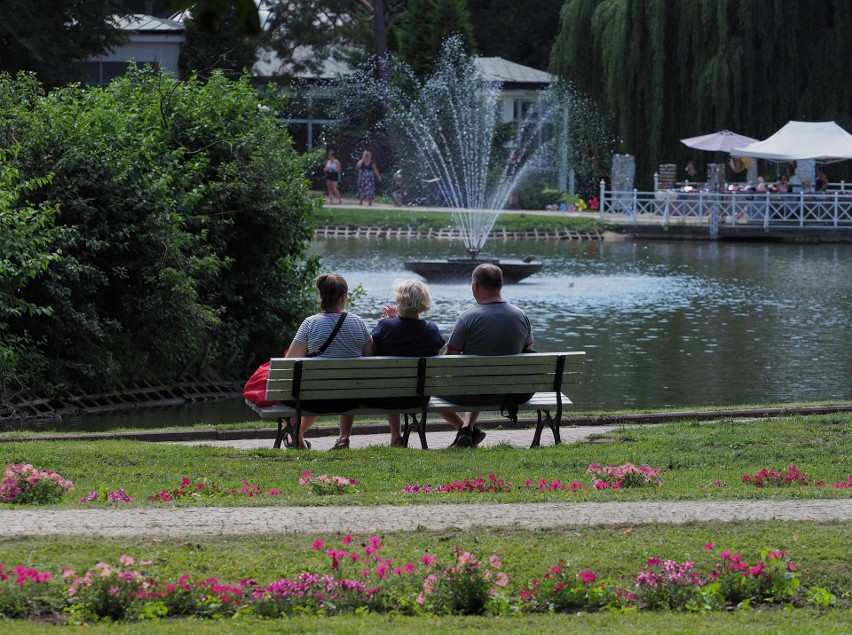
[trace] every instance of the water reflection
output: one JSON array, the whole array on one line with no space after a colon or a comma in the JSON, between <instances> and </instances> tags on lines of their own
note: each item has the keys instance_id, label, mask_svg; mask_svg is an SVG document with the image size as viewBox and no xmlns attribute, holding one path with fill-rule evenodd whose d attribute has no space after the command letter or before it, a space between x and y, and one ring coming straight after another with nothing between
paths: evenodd
<instances>
[{"instance_id":1,"label":"water reflection","mask_svg":"<svg viewBox=\"0 0 852 635\"><path fill-rule=\"evenodd\" d=\"M490 241L486 244L487 255L516 260L532 253L546 262L544 271L504 290L504 297L528 310L540 351L586 350L587 360L582 386L567 389L579 411L634 409L852 399L852 353L849 336L852 313L852 246L675 242L626 242ZM462 247L456 242L365 239L318 240L313 247L323 255L325 270L341 272L353 287L360 284L365 294L353 302L351 309L372 324L378 320L382 305L392 300L390 288L395 279L412 275L403 268L405 259L458 256ZM251 420L254 416L240 400L229 402L101 416L87 421L85 427L177 425ZM447 337L458 314L472 303L469 284L431 284L436 304L431 315Z\"/></svg>"}]
</instances>

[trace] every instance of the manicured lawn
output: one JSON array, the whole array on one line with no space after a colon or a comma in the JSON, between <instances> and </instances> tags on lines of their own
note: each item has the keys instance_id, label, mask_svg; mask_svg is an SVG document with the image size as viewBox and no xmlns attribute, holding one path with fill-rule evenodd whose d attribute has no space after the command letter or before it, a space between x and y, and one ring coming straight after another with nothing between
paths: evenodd
<instances>
[{"instance_id":1,"label":"manicured lawn","mask_svg":"<svg viewBox=\"0 0 852 635\"><path fill-rule=\"evenodd\" d=\"M685 421L657 426L627 426L588 442L532 450L502 446L473 450L410 450L382 447L336 452L303 452L202 447L122 441L18 441L0 444L5 463L31 463L41 469L52 469L75 482L76 490L65 495L59 507L80 508L79 498L95 488L124 489L137 500L131 503L107 503L113 507L244 506L246 515L256 505L416 505L450 503L590 501L798 499L849 499L852 489L831 487L852 475L852 413L704 423ZM448 561L456 545L484 561L497 554L509 579L504 593L516 603L521 589L562 561L575 572L592 571L628 589L649 557L693 562L707 571L723 550L740 553L752 563L768 550L784 551L797 568L803 588L795 611L761 604L754 610L693 614L664 612L520 615L513 613L489 617L449 617L390 615L290 617L272 620L162 620L151 623L91 625L86 632L135 633L217 633L314 632L367 633L390 628L406 632L589 632L836 633L847 632L852 614L852 528L847 522L740 522L727 523L657 524L592 528L567 526L541 531L512 528L484 531L417 531L411 526L381 536L382 555L398 564L418 561L427 553ZM8 570L18 564L52 572L58 584L63 566L83 573L102 561L115 566L123 553L151 563L146 573L161 581L175 581L184 574L201 581L211 577L233 584L250 577L263 585L304 572L331 573L330 561L324 549L343 545L343 534L293 533L202 538L190 532L178 539L98 539L80 536L7 538L0 535L0 563ZM659 468L662 485L613 490L593 488L588 464L621 465L629 462ZM281 496L226 496L197 500L186 496L172 503L146 501L147 496L180 486L183 477L228 489L248 483L280 490ZM402 493L405 485L436 486L492 474L513 485L498 492ZM344 475L358 480L354 493L316 497L297 481L306 468L317 474ZM742 479L767 467L785 472L791 464L808 475L809 484L757 488ZM72 628L17 621L0 621L0 633L63 632ZM836 608L803 607L809 587L821 587L836 595ZM577 491L538 491L538 480L580 483ZM352 545L367 545L371 535L354 535ZM326 544L319 550L312 548L318 539Z\"/></svg>"},{"instance_id":2,"label":"manicured lawn","mask_svg":"<svg viewBox=\"0 0 852 635\"><path fill-rule=\"evenodd\" d=\"M711 633L715 635L767 635L848 634L852 611L798 610L794 612L773 611L769 612L759 611L706 615L667 613L615 615L603 614L528 616L498 618L472 617L450 617L428 618L377 615L352 617L314 618L298 617L281 620L222 621L214 622L173 620L151 623L86 625L85 629L79 626L53 626L20 622L0 623L0 634L29 635L80 633L119 635L141 634L182 635L189 633L200 635L262 635L282 633L336 633L358 635L374 635L381 632L408 633L419 635L475 633L528 633L605 634Z\"/></svg>"},{"instance_id":3,"label":"manicured lawn","mask_svg":"<svg viewBox=\"0 0 852 635\"><path fill-rule=\"evenodd\" d=\"M359 481L354 494L322 497L322 505L418 504L471 501L490 502L653 500L729 500L755 498L829 498L849 496L850 490L831 487L834 483L847 481L852 471L852 412L833 415L785 417L765 420L673 423L657 426L627 426L587 443L546 447L533 450L499 446L469 452L449 449L426 451L379 447L339 452L282 451L266 448L249 450L130 441L44 441L12 442L0 444L6 463L30 463L40 469L54 470L74 482L77 490L66 495L62 504L76 507L81 496L102 486L111 490L123 488L142 505L146 497L178 486L184 476L194 482L204 479L223 488L239 487L243 480L264 489L276 488L282 496L214 498L209 501L177 503L219 505L312 505L319 501L297 482L303 471L343 476ZM586 470L594 462L602 465L643 464L659 469L662 486L598 491ZM485 493L403 494L405 486L439 486L465 479L486 478L491 474L513 485L506 491ZM810 485L760 489L742 482L744 475L754 475L765 467L785 471L792 464L809 476ZM529 479L535 484L541 479L582 485L577 491L540 492L525 485ZM814 486L821 479L827 486Z\"/></svg>"},{"instance_id":4,"label":"manicured lawn","mask_svg":"<svg viewBox=\"0 0 852 635\"><path fill-rule=\"evenodd\" d=\"M411 208L375 209L338 207L318 209L314 215L314 222L317 227L328 226L411 228L424 230L456 227L450 211L418 211ZM608 227L596 219L568 214L560 215L543 215L525 214L521 212L502 212L494 225L494 230L525 231L536 229L540 231L549 231L569 229L581 232L604 231Z\"/></svg>"}]
</instances>

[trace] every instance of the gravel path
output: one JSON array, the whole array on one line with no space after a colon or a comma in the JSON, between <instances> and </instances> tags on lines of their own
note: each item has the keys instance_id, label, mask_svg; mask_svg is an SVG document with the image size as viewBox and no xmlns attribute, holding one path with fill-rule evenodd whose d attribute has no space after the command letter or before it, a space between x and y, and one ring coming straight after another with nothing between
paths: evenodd
<instances>
[{"instance_id":1,"label":"gravel path","mask_svg":"<svg viewBox=\"0 0 852 635\"><path fill-rule=\"evenodd\" d=\"M658 523L680 524L701 521L728 522L748 520L775 520L824 522L835 520L852 521L852 499L835 500L776 501L770 500L570 503L480 504L454 504L413 506L337 507L179 508L0 510L0 523L7 538L40 535L83 535L97 537L152 537L217 536L293 532L390 532L402 529L434 530L519 527L530 529L573 527L635 525Z\"/></svg>"}]
</instances>

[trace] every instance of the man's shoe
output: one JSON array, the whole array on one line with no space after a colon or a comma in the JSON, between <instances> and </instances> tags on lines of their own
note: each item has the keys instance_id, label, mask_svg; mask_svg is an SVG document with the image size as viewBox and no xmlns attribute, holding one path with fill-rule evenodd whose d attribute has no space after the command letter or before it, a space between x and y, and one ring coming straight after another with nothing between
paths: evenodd
<instances>
[{"instance_id":1,"label":"man's shoe","mask_svg":"<svg viewBox=\"0 0 852 635\"><path fill-rule=\"evenodd\" d=\"M475 426L474 425L472 435L472 447L478 447L486 437L486 433L481 429Z\"/></svg>"},{"instance_id":2,"label":"man's shoe","mask_svg":"<svg viewBox=\"0 0 852 635\"><path fill-rule=\"evenodd\" d=\"M473 447L473 438L470 429L464 427L459 429L454 440L450 445L450 447L465 448L469 448Z\"/></svg>"}]
</instances>

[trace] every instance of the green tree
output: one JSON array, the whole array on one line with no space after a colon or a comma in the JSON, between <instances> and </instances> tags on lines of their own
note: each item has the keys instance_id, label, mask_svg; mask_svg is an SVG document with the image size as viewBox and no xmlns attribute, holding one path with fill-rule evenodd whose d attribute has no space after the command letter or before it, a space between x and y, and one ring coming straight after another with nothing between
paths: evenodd
<instances>
[{"instance_id":1,"label":"green tree","mask_svg":"<svg viewBox=\"0 0 852 635\"><path fill-rule=\"evenodd\" d=\"M535 3L535 10L530 10L529 4L512 0L469 0L467 4L471 17L477 48L481 55L491 57L499 57L538 69L546 69L549 63L551 49L559 29L559 12L565 0L540 0Z\"/></svg>"},{"instance_id":2,"label":"green tree","mask_svg":"<svg viewBox=\"0 0 852 635\"><path fill-rule=\"evenodd\" d=\"M400 56L414 71L421 78L430 75L434 69L445 39L453 35L459 35L466 53L475 53L475 43L470 16L464 0L410 0L401 19L401 23L396 33Z\"/></svg>"},{"instance_id":3,"label":"green tree","mask_svg":"<svg viewBox=\"0 0 852 635\"><path fill-rule=\"evenodd\" d=\"M53 166L53 181L32 193L32 205L59 206L56 224L66 229L57 244L63 257L23 288L21 298L35 306L50 307L51 313L8 322L9 333L16 335L26 330L41 352L52 357L51 368L39 378L38 386L63 385L81 389L100 389L133 379L175 380L184 371L202 372L206 369L243 374L257 359L279 354L312 303L309 289L317 264L305 254L311 235L309 220L313 207L288 135L277 123L278 102L262 102L246 76L234 83L217 71L206 83L196 78L183 82L136 68L104 89L61 88L36 101L33 109L5 115L15 118L21 139L14 165L25 179L40 173L43 165ZM0 117L0 130L12 127Z\"/></svg>"},{"instance_id":4,"label":"green tree","mask_svg":"<svg viewBox=\"0 0 852 635\"><path fill-rule=\"evenodd\" d=\"M233 21L238 32L245 36L255 36L260 33L261 28L257 6L254 0L166 0L166 4L175 11L191 9L195 20L200 30L212 33L218 30L224 21Z\"/></svg>"},{"instance_id":5,"label":"green tree","mask_svg":"<svg viewBox=\"0 0 852 635\"><path fill-rule=\"evenodd\" d=\"M842 0L827 0L817 3L800 0L766 2L735 0L697 0L687 3L670 0L567 0L560 15L560 31L553 48L550 71L572 81L615 116L622 152L637 155L637 179L641 187L649 187L651 176L660 163L681 163L694 156L678 139L727 128L759 139L770 135L789 120L837 120L841 125L850 123L852 88L835 79L845 74L844 62L852 58L852 5Z\"/></svg>"},{"instance_id":6,"label":"green tree","mask_svg":"<svg viewBox=\"0 0 852 635\"><path fill-rule=\"evenodd\" d=\"M236 10L232 8L215 27L201 28L197 20L193 17L184 20L185 38L180 61L181 71L185 77L193 73L200 77L208 77L218 68L227 78L238 80L247 70L251 71L258 59L258 37L239 33Z\"/></svg>"},{"instance_id":7,"label":"green tree","mask_svg":"<svg viewBox=\"0 0 852 635\"><path fill-rule=\"evenodd\" d=\"M329 62L334 62L356 65L370 55L374 45L370 3L350 0L269 0L266 5L269 12L267 30L263 41L264 45L275 53L281 64L279 76L295 76L306 73L321 74Z\"/></svg>"},{"instance_id":8,"label":"green tree","mask_svg":"<svg viewBox=\"0 0 852 635\"><path fill-rule=\"evenodd\" d=\"M14 74L22 70L34 72L45 86L52 87L78 80L81 76L73 64L95 55L106 53L115 46L125 41L125 34L117 28L115 18L125 12L117 0L56 1L52 0L5 0L0 6L0 70Z\"/></svg>"}]
</instances>

